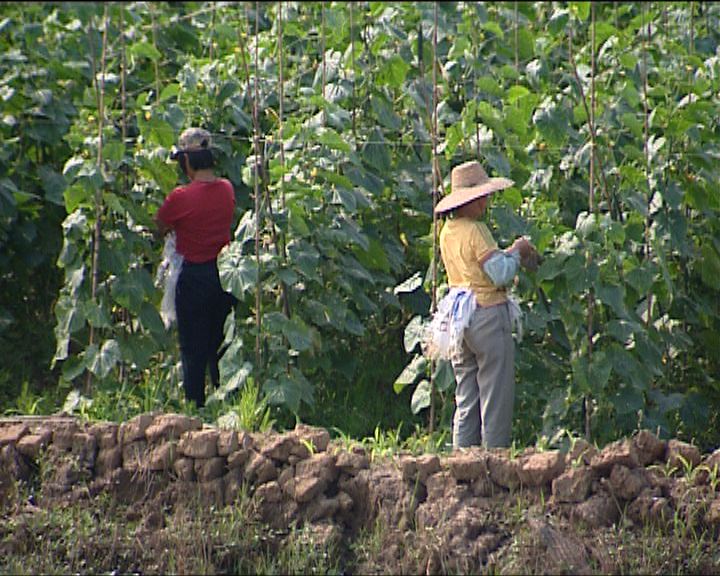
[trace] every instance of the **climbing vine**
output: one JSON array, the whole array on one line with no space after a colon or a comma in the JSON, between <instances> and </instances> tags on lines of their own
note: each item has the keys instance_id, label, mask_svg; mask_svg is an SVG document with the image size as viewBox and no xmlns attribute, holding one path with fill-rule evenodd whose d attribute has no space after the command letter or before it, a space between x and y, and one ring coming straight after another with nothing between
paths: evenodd
<instances>
[{"instance_id":1,"label":"climbing vine","mask_svg":"<svg viewBox=\"0 0 720 576\"><path fill-rule=\"evenodd\" d=\"M90 383L87 392L134 385L152 371L170 387L178 383L178 348L157 314L161 294L153 279L161 251L151 218L180 175L167 156L182 128L199 124L214 133L220 172L234 183L238 202L232 241L218 260L223 284L238 298L220 367L224 384L212 401L223 402L252 379L270 402L287 414L322 422L329 403L342 401L345 413L361 413L362 403L377 398L381 410L399 403L421 424L446 429L452 406L453 372L443 363L430 366L420 355L419 336L445 279L438 265L432 205L447 189L451 166L478 157L490 174L511 177L517 185L496 198L491 216L500 244L527 233L545 257L536 275L521 274L516 288L525 308L526 338L518 347L517 438L527 441L579 431L601 441L643 426L711 442L717 429L720 263L717 181L718 7L711 3L247 3L233 4L141 4L3 5L0 86L4 150L0 158L0 342L3 358L12 358L20 339L37 333L38 322L19 292L44 313L43 327L54 325L54 350L35 355L50 364L63 394ZM20 374L26 361L7 364Z\"/></svg>"}]
</instances>

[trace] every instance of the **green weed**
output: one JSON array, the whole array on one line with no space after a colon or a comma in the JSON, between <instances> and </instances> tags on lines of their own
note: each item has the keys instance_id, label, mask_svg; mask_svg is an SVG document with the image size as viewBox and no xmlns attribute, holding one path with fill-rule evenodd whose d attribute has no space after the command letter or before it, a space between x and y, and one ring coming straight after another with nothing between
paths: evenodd
<instances>
[{"instance_id":1,"label":"green weed","mask_svg":"<svg viewBox=\"0 0 720 576\"><path fill-rule=\"evenodd\" d=\"M272 412L265 397L261 397L259 386L250 376L245 385L241 390L239 396L235 402L229 404L224 402L219 404L213 403L217 407L217 411L222 413L217 419L217 426L239 430L266 432L271 429L275 422L271 416Z\"/></svg>"},{"instance_id":2,"label":"green weed","mask_svg":"<svg viewBox=\"0 0 720 576\"><path fill-rule=\"evenodd\" d=\"M5 410L5 415L34 415L46 413L46 399L41 395L37 395L30 390L29 382L27 380L22 382L20 393L16 399L14 408L9 408Z\"/></svg>"}]
</instances>

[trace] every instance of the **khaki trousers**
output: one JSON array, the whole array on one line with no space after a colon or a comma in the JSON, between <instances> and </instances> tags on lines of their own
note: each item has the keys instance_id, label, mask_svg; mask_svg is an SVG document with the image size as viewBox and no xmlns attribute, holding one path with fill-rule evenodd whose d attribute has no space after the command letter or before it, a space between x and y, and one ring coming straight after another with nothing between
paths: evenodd
<instances>
[{"instance_id":1,"label":"khaki trousers","mask_svg":"<svg viewBox=\"0 0 720 576\"><path fill-rule=\"evenodd\" d=\"M511 435L515 380L514 375L514 349L508 303L487 307L478 307L464 333L462 350L451 359L456 381L456 406L453 425L453 448L482 445L488 448L510 446Z\"/></svg>"}]
</instances>

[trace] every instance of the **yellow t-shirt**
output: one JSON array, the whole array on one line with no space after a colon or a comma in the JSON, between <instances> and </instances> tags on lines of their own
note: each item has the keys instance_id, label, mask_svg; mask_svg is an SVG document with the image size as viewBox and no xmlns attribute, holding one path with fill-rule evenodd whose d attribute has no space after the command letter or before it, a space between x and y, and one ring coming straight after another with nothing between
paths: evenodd
<instances>
[{"instance_id":1,"label":"yellow t-shirt","mask_svg":"<svg viewBox=\"0 0 720 576\"><path fill-rule=\"evenodd\" d=\"M442 258L447 274L450 287L462 287L472 289L476 296L477 303L481 306L491 306L503 303L507 301L506 291L504 287L496 287L483 271L482 264L498 247L487 226L482 222L466 218L447 219L440 233L440 249Z\"/></svg>"}]
</instances>

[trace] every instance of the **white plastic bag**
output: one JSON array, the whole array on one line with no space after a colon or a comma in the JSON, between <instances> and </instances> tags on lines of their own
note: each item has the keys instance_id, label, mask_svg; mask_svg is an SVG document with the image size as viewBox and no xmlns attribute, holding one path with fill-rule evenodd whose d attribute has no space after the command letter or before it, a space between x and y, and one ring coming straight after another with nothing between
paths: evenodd
<instances>
[{"instance_id":1,"label":"white plastic bag","mask_svg":"<svg viewBox=\"0 0 720 576\"><path fill-rule=\"evenodd\" d=\"M158 268L155 281L155 285L159 287L164 284L164 292L160 310L160 315L167 330L176 320L175 297L175 291L179 275L182 267L183 259L182 255L176 252L176 233L172 231L167 234L163 250L163 258Z\"/></svg>"}]
</instances>

